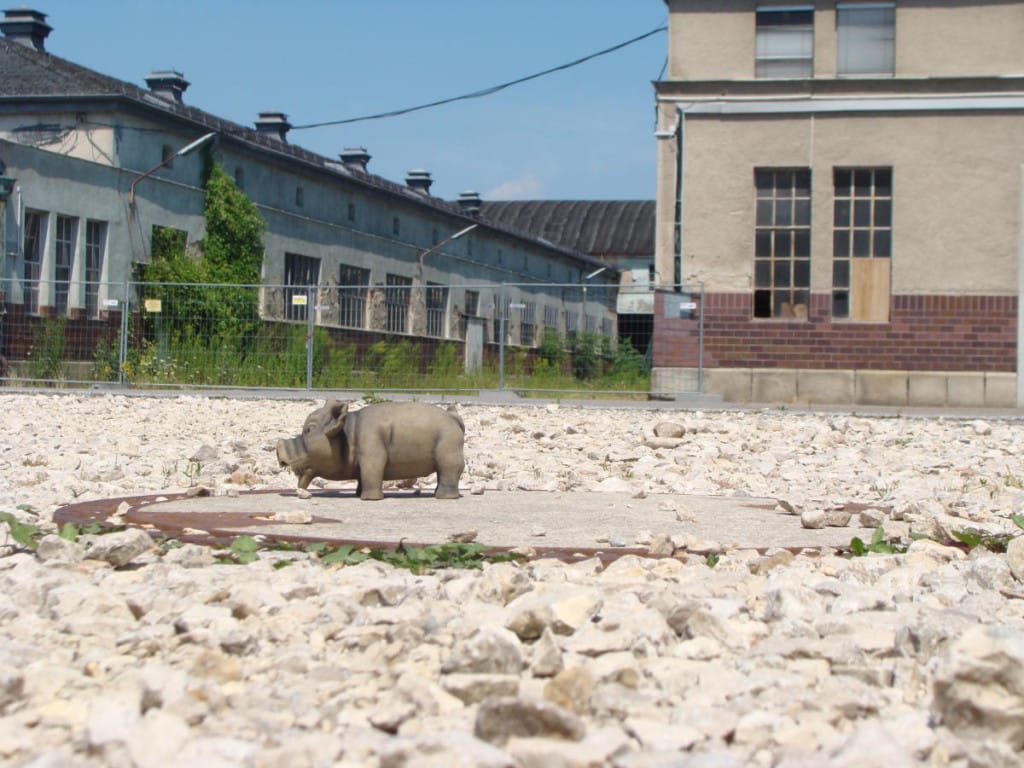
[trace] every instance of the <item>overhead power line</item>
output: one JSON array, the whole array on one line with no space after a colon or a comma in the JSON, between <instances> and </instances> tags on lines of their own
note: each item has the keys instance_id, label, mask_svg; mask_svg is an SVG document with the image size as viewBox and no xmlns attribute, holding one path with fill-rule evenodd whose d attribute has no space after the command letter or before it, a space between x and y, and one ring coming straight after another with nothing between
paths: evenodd
<instances>
[{"instance_id":1,"label":"overhead power line","mask_svg":"<svg viewBox=\"0 0 1024 768\"><path fill-rule=\"evenodd\" d=\"M298 130L332 126L399 116L455 102L479 98L499 92L510 87L577 66L586 62L619 50L667 30L667 26L663 25L648 32L605 49L557 66L504 83L469 93L410 107L364 116L292 126L291 130Z\"/></svg>"}]
</instances>

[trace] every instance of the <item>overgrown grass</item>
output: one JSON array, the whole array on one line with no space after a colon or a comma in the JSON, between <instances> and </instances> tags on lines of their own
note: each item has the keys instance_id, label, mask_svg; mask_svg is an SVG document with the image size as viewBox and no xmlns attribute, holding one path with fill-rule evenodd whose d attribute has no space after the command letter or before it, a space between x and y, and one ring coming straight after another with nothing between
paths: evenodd
<instances>
[{"instance_id":1,"label":"overgrown grass","mask_svg":"<svg viewBox=\"0 0 1024 768\"><path fill-rule=\"evenodd\" d=\"M239 340L230 336L223 339L192 335L158 336L134 345L124 365L125 379L132 385L163 385L304 388L309 382L316 389L466 391L497 388L502 379L496 362L491 361L474 371L465 372L458 345L449 341L425 347L407 338L381 340L366 348L333 341L325 328L315 328L312 340L312 363L309 367L306 326L287 324L267 324L252 338ZM565 342L548 337L531 363L526 349L514 347L506 349L504 386L525 394L566 391L647 393L650 381L648 364L625 340L613 347L610 341L592 334ZM117 379L116 353L111 342L105 339L96 346L94 372L103 380ZM307 369L311 371L312 382L307 381Z\"/></svg>"}]
</instances>

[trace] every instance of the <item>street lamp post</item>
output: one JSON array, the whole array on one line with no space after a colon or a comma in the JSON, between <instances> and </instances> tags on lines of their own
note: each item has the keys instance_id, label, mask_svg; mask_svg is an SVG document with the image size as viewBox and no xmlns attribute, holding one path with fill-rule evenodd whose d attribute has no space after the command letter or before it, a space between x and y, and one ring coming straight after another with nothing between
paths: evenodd
<instances>
[{"instance_id":1,"label":"street lamp post","mask_svg":"<svg viewBox=\"0 0 1024 768\"><path fill-rule=\"evenodd\" d=\"M417 261L416 277L417 291L415 296L414 315L412 324L414 333L421 333L425 336L426 300L424 274L424 261L427 256L439 250L444 246L476 229L479 225L474 223L458 231L419 254ZM417 328L421 321L424 327Z\"/></svg>"},{"instance_id":2,"label":"street lamp post","mask_svg":"<svg viewBox=\"0 0 1024 768\"><path fill-rule=\"evenodd\" d=\"M582 307L581 328L579 332L581 335L586 332L587 288L588 290L587 281L606 271L607 267L602 266L583 277L581 281L582 285Z\"/></svg>"},{"instance_id":3,"label":"street lamp post","mask_svg":"<svg viewBox=\"0 0 1024 768\"><path fill-rule=\"evenodd\" d=\"M180 149L168 157L146 172L139 175L132 181L129 192L129 206L133 208L135 203L135 188L137 184L147 178L160 169L171 163L174 159L188 155L217 136L216 132L210 132Z\"/></svg>"}]
</instances>

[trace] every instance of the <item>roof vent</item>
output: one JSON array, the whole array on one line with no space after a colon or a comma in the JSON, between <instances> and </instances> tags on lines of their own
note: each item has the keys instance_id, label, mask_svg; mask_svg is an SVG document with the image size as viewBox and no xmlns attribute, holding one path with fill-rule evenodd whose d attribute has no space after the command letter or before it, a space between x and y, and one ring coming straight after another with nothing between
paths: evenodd
<instances>
[{"instance_id":1,"label":"roof vent","mask_svg":"<svg viewBox=\"0 0 1024 768\"><path fill-rule=\"evenodd\" d=\"M475 215L479 213L481 208L482 202L479 193L472 191L465 191L459 194L457 202L464 213L471 215Z\"/></svg>"},{"instance_id":2,"label":"roof vent","mask_svg":"<svg viewBox=\"0 0 1024 768\"><path fill-rule=\"evenodd\" d=\"M191 85L184 77L182 73L172 70L162 70L150 73L145 80L151 92L167 101L179 104L183 103L182 93Z\"/></svg>"},{"instance_id":3,"label":"roof vent","mask_svg":"<svg viewBox=\"0 0 1024 768\"><path fill-rule=\"evenodd\" d=\"M261 134L265 135L283 142L287 141L286 137L288 132L292 127L287 119L287 115L281 112L265 111L259 113L259 116L255 123L256 130Z\"/></svg>"},{"instance_id":4,"label":"roof vent","mask_svg":"<svg viewBox=\"0 0 1024 768\"><path fill-rule=\"evenodd\" d=\"M53 28L45 22L46 14L28 8L16 8L4 11L4 18L0 25L0 29L6 39L34 49L41 52L45 50L45 40Z\"/></svg>"},{"instance_id":5,"label":"roof vent","mask_svg":"<svg viewBox=\"0 0 1024 768\"><path fill-rule=\"evenodd\" d=\"M350 169L359 171L366 172L368 164L371 158L365 147L344 148L339 156L345 166Z\"/></svg>"},{"instance_id":6,"label":"roof vent","mask_svg":"<svg viewBox=\"0 0 1024 768\"><path fill-rule=\"evenodd\" d=\"M429 171L418 169L408 171L406 179L406 183L408 187L426 196L429 196L429 191L433 182Z\"/></svg>"}]
</instances>

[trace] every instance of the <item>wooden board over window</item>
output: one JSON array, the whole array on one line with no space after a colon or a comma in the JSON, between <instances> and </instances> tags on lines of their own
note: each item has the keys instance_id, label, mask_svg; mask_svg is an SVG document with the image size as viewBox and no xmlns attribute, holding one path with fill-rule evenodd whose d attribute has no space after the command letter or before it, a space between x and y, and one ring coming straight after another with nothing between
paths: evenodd
<instances>
[{"instance_id":1,"label":"wooden board over window","mask_svg":"<svg viewBox=\"0 0 1024 768\"><path fill-rule=\"evenodd\" d=\"M876 322L889 322L891 260L886 258L854 258L851 263L850 318L857 321Z\"/></svg>"}]
</instances>

